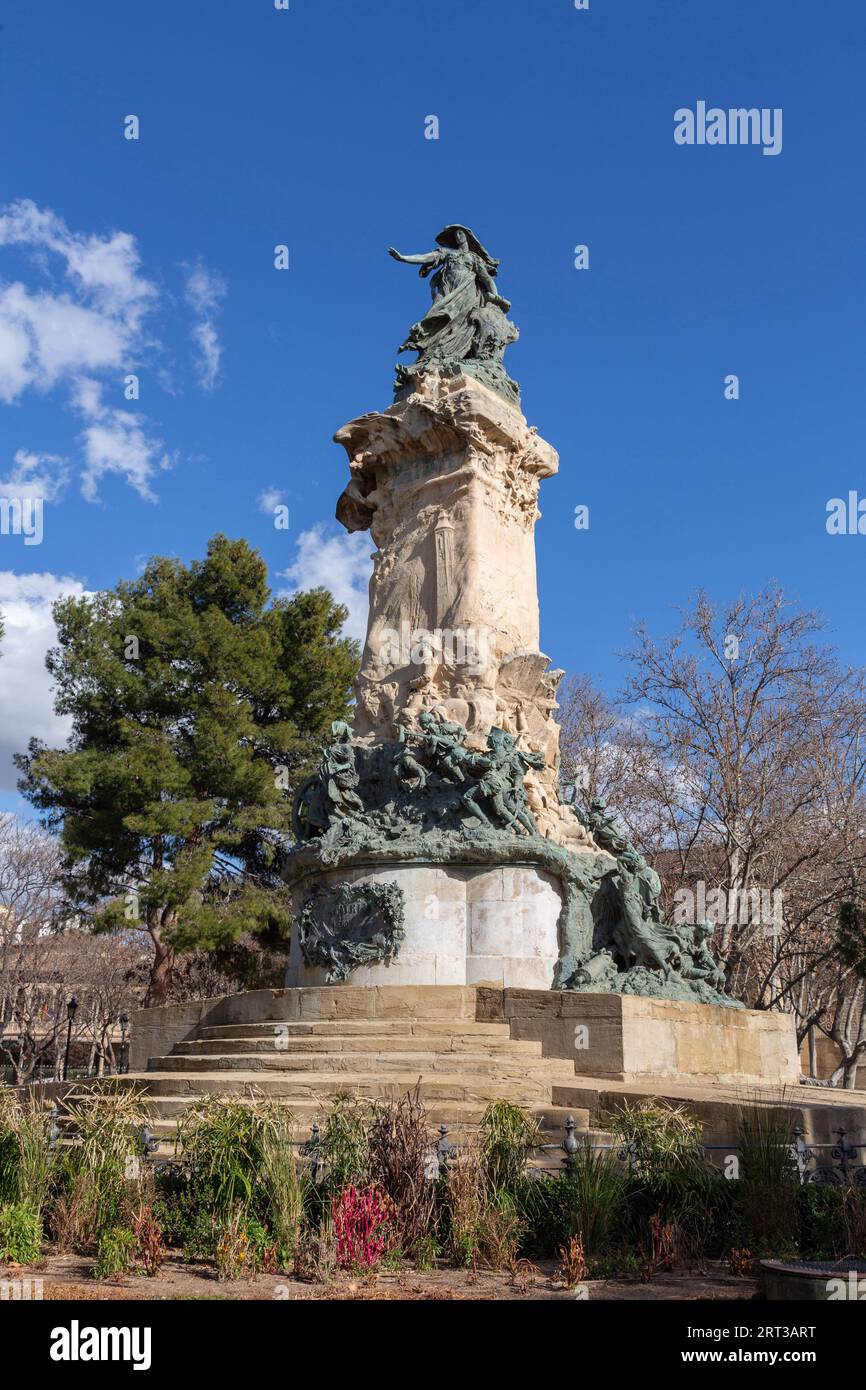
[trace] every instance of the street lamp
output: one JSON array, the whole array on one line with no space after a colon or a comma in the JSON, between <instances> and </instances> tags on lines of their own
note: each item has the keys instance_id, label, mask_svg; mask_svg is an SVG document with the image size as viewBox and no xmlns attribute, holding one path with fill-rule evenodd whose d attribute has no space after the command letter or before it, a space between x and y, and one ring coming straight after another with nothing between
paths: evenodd
<instances>
[{"instance_id":1,"label":"street lamp","mask_svg":"<svg viewBox=\"0 0 866 1390\"><path fill-rule=\"evenodd\" d=\"M127 1070L124 1064L124 1058L126 1046L126 1037L129 1024L129 1019L126 1014L122 1014L119 1019L119 1023L121 1031L120 1061L118 1069L119 1073L123 1073Z\"/></svg>"},{"instance_id":2,"label":"street lamp","mask_svg":"<svg viewBox=\"0 0 866 1390\"><path fill-rule=\"evenodd\" d=\"M70 1051L72 1030L76 1011L78 1006L78 1002L75 997L71 997L68 1002L67 1006L68 1026L63 1071L63 1079L65 1082L68 1078L69 1057Z\"/></svg>"}]
</instances>

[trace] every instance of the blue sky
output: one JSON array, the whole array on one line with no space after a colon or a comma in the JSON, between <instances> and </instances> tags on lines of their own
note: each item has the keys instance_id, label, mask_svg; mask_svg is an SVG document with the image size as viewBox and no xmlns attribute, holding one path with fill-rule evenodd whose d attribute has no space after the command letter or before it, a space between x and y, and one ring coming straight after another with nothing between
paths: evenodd
<instances>
[{"instance_id":1,"label":"blue sky","mask_svg":"<svg viewBox=\"0 0 866 1390\"><path fill-rule=\"evenodd\" d=\"M567 0L292 0L287 13L265 0L7 3L0 6L0 119L4 133L0 195L0 482L41 487L48 498L41 546L0 535L0 604L11 630L0 666L0 805L17 805L7 751L52 728L39 663L50 634L46 605L62 589L110 586L156 551L193 559L219 529L262 548L277 589L331 577L356 608L369 544L342 534L332 517L347 465L331 434L355 414L389 405L396 346L427 305L427 289L385 250L424 251L446 221L468 223L501 261L500 284L522 333L506 364L521 385L526 416L561 453L560 475L544 484L537 538L543 646L558 666L591 672L613 691L633 619L663 631L698 585L722 600L776 577L792 595L824 612L844 659L861 664L864 537L828 537L826 501L866 487L863 462L864 292L863 62L866 57L866 6L845 0L828 7L795 0L729 0L723 7L682 0L592 0L586 12ZM674 111L708 105L783 108L783 151L674 144ZM290 529L278 532L259 498L275 489L290 508ZM123 400L126 373L140 376L140 400ZM290 270L273 269L275 244L289 245ZM590 270L574 270L573 247L590 246ZM574 530L574 505L590 506L589 531ZM739 375L740 400L724 399L724 377ZM140 117L140 139L124 140L124 117ZM440 139L424 139L425 116L439 117Z\"/></svg>"}]
</instances>

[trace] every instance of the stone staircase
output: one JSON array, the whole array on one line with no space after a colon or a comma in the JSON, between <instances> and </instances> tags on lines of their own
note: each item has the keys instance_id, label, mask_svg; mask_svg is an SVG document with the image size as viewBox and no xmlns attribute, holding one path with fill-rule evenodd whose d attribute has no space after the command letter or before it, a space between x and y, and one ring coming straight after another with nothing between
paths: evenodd
<instances>
[{"instance_id":1,"label":"stone staircase","mask_svg":"<svg viewBox=\"0 0 866 1390\"><path fill-rule=\"evenodd\" d=\"M615 1075L626 1041L646 1065L665 1061L671 1045L671 1030L658 1034L668 1015L689 1041L700 1031L705 1048L719 1046L718 1028L743 1026L743 1016L697 1006L545 991L502 991L486 986L340 986L266 990L142 1011L135 1016L131 1072L105 1084L138 1087L144 1094L160 1155L172 1155L178 1122L191 1104L208 1095L234 1096L247 1101L258 1095L279 1100L294 1112L298 1142L306 1140L338 1092L393 1102L418 1087L429 1114L432 1139L444 1123L452 1142L465 1142L476 1128L487 1104L500 1098L522 1106L538 1118L548 1149L539 1156L544 1167L559 1168L566 1120L572 1116L576 1133L603 1144L611 1141L604 1127L612 1112L651 1096L686 1106L701 1119L705 1143L722 1154L732 1149L742 1104L785 1105L808 1142L826 1152L837 1142L840 1128L866 1152L866 1093L781 1083L775 1075L760 1076L757 1061L742 1082L681 1071L671 1075ZM596 1060L610 1068L593 1073L587 1053L574 1051L575 1020L590 1020ZM779 1020L758 1014L747 1055L762 1059L761 1035ZM46 1100L76 1096L80 1086L52 1084L38 1089ZM616 1013L637 1013L630 1035Z\"/></svg>"},{"instance_id":2,"label":"stone staircase","mask_svg":"<svg viewBox=\"0 0 866 1390\"><path fill-rule=\"evenodd\" d=\"M114 1079L111 1084L138 1087L146 1094L152 1132L163 1154L171 1153L179 1119L193 1102L210 1094L250 1100L258 1095L284 1102L296 1117L298 1137L306 1140L314 1124L323 1121L331 1097L341 1092L373 1100L396 1101L418 1086L433 1127L445 1124L452 1142L464 1142L476 1128L487 1105L498 1098L519 1105L538 1117L546 1142L557 1147L564 1137L566 1118L572 1116L576 1133L588 1133L590 1112L585 1108L557 1106L553 1098L554 1088L575 1082L574 1063L542 1055L541 1042L512 1039L509 1023L478 1021L475 1017L475 991L455 988L358 990L346 988L263 991L246 996L248 1019L200 1023L166 1050L149 1056L146 1068ZM547 1166L558 1166L561 1155L550 1150ZM299 1017L327 1013L330 1017Z\"/></svg>"}]
</instances>

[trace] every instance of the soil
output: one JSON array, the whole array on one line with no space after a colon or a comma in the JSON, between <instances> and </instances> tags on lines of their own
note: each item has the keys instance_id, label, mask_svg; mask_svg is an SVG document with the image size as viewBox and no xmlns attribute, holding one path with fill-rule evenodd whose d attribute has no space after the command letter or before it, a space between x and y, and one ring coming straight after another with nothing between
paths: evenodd
<instances>
[{"instance_id":1,"label":"soil","mask_svg":"<svg viewBox=\"0 0 866 1390\"><path fill-rule=\"evenodd\" d=\"M45 1300L76 1301L177 1300L551 1300L587 1297L591 1300L713 1300L746 1300L755 1297L756 1285L752 1279L733 1277L722 1263L708 1262L702 1271L681 1270L657 1275L647 1284L634 1277L586 1282L584 1292L567 1289L560 1278L556 1261L524 1262L515 1273L485 1270L469 1271L441 1268L422 1273L411 1269L379 1273L365 1278L346 1274L326 1284L305 1283L279 1274L261 1274L232 1281L219 1281L212 1266L204 1263L189 1263L170 1255L156 1278L135 1274L98 1282L92 1277L94 1259L74 1254L52 1254L34 1266L0 1265L0 1280L42 1280L42 1296Z\"/></svg>"}]
</instances>

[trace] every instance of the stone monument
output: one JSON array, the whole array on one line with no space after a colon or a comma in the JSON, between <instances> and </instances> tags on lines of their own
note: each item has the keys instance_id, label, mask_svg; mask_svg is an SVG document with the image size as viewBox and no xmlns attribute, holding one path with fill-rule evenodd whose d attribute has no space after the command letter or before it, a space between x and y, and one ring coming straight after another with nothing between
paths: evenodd
<instances>
[{"instance_id":1,"label":"stone monument","mask_svg":"<svg viewBox=\"0 0 866 1390\"><path fill-rule=\"evenodd\" d=\"M558 455L521 414L519 389L504 371L504 351L519 335L496 283L499 265L469 228L452 223L439 233L434 250L416 255L389 254L430 280L433 302L399 349L418 353L414 363L398 365L393 405L350 421L334 437L348 453L350 479L337 505L337 519L350 531L369 530L374 546L368 627L355 693L354 725L336 722L317 771L296 790L285 876L293 894L294 924L286 985L476 985L631 994L735 1006L708 946L708 924L670 925L661 920L658 877L597 801L582 813L560 781L556 691L562 674L540 650L534 538L540 481L558 471Z\"/></svg>"}]
</instances>

